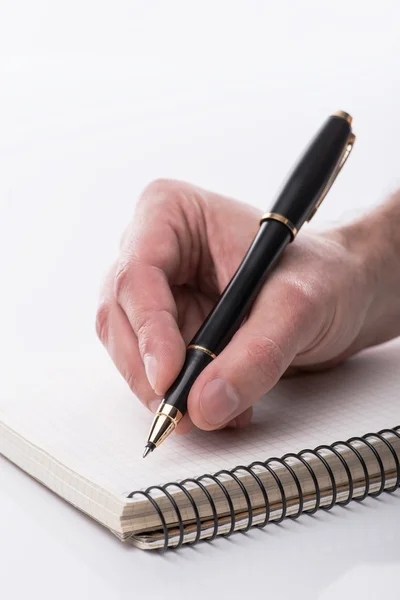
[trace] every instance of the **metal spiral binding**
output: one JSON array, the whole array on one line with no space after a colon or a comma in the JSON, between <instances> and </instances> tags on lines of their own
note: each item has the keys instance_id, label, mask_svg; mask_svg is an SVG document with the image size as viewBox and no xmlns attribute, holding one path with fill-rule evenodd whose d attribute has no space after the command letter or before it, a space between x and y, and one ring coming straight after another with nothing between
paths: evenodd
<instances>
[{"instance_id":1,"label":"metal spiral binding","mask_svg":"<svg viewBox=\"0 0 400 600\"><path fill-rule=\"evenodd\" d=\"M400 466L399 459L393 446L382 434L396 435L400 440L400 425L390 429L384 429L376 433L369 433L361 437L353 437L346 441L338 441L331 445L320 445L313 450L305 449L298 453L288 453L280 458L272 457L264 462L256 461L247 466L238 466L231 470L221 470L214 474L208 474L195 478L189 478L179 482L171 482L161 486L152 486L143 491L134 491L129 494L128 499L140 495L144 496L152 505L159 519L164 540L163 551L169 548L169 529L161 508L150 492L156 490L162 493L169 501L176 515L179 533L178 541L172 548L177 549L183 545L185 533L184 522L177 502L167 488L176 487L186 496L193 510L196 532L195 539L186 545L195 545L200 541L202 523L197 505L189 490L185 486L189 484L196 485L203 493L209 504L212 515L213 531L205 540L212 541L217 535L228 537L234 532L237 520L232 499L229 492L219 478L221 476L228 476L238 484L247 506L247 524L240 532L245 533L252 527L263 528L270 522L270 505L267 491L259 476L254 470L256 466L265 469L274 479L280 494L282 506L281 515L272 521L277 524L285 518L296 519L302 514L313 514L319 509L330 510L335 505L346 506L351 500L362 501L368 496L377 497L384 491L391 493L400 487ZM250 475L259 488L264 500L265 518L260 524L253 524L254 512L249 493L237 474L240 470ZM218 534L219 525L217 509L213 498L203 481L208 479L216 484L223 494L229 508L230 527L227 533ZM288 463L288 459L300 461L308 471L315 487L315 507L304 511L304 497L300 481L293 468ZM324 466L332 485L332 500L328 506L321 506L321 492L316 474L304 456L308 454L318 458ZM288 504L283 484L279 477L270 464L277 463L281 465L290 473L298 493L298 509L295 515L287 515ZM338 490L332 468L320 451L330 451L340 460L348 479L348 496L344 501L337 502ZM354 486L350 469L348 464L339 451L337 447L345 447L355 455L361 465L365 481L363 494L357 498L353 498ZM381 456L368 438L376 438L383 442L393 457L396 470L396 481L392 487L385 489L385 471ZM356 442L363 444L372 451L376 459L380 474L380 488L374 492L370 492L370 478L366 463L360 452L352 444Z\"/></svg>"}]
</instances>

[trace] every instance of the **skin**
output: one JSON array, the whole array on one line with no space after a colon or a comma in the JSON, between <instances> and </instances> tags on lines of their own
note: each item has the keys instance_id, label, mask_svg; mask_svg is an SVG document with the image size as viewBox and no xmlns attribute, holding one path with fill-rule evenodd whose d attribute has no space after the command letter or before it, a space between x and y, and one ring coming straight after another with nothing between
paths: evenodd
<instances>
[{"instance_id":1,"label":"skin","mask_svg":"<svg viewBox=\"0 0 400 600\"><path fill-rule=\"evenodd\" d=\"M400 335L400 230L400 192L361 220L320 233L307 233L305 227L294 243L289 246L259 295L246 321L223 352L203 371L193 386L188 401L188 414L179 425L178 432L186 432L194 425L204 430L245 426L251 419L253 405L276 384L282 376L301 370L313 370L331 367L364 348L378 344ZM135 214L122 239L119 257L107 276L97 314L96 326L98 335L119 370L136 396L153 412L183 366L186 346L213 306L236 270L258 229L260 213L253 207L182 182L159 179L148 186L137 203Z\"/></svg>"}]
</instances>

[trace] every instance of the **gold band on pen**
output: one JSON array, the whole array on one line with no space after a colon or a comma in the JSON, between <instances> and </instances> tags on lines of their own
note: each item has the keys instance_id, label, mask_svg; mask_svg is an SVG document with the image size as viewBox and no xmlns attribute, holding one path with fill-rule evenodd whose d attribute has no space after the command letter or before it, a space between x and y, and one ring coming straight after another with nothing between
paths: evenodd
<instances>
[{"instance_id":1,"label":"gold band on pen","mask_svg":"<svg viewBox=\"0 0 400 600\"><path fill-rule=\"evenodd\" d=\"M350 114L344 111L339 110L332 114L334 115L331 116L335 116L344 119L351 127L352 122L352 118Z\"/></svg>"},{"instance_id":2,"label":"gold band on pen","mask_svg":"<svg viewBox=\"0 0 400 600\"><path fill-rule=\"evenodd\" d=\"M183 417L181 411L174 406L170 405L167 403L162 403L158 409L155 417L161 416L165 417L171 421L174 424L175 428Z\"/></svg>"},{"instance_id":3,"label":"gold band on pen","mask_svg":"<svg viewBox=\"0 0 400 600\"><path fill-rule=\"evenodd\" d=\"M217 358L216 357L216 355L212 352L206 348L201 346L192 344L187 347L187 350L192 349L198 350L203 352L209 356L213 359Z\"/></svg>"},{"instance_id":4,"label":"gold band on pen","mask_svg":"<svg viewBox=\"0 0 400 600\"><path fill-rule=\"evenodd\" d=\"M266 213L261 217L260 221L260 225L265 221L270 220L274 220L279 222L285 225L289 230L292 236L292 240L290 241L293 241L297 234L297 229L290 220L277 213L273 213L269 212L270 213Z\"/></svg>"}]
</instances>

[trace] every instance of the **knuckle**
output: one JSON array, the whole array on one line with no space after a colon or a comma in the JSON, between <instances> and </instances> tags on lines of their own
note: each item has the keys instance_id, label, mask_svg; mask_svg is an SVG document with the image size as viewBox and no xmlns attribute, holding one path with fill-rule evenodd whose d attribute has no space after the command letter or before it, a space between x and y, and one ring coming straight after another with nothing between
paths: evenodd
<instances>
[{"instance_id":1,"label":"knuckle","mask_svg":"<svg viewBox=\"0 0 400 600\"><path fill-rule=\"evenodd\" d=\"M182 181L169 179L157 179L146 186L139 198L137 214L141 215L146 214L150 207L153 215L160 211L164 212L168 208L168 214L178 216L183 208L190 208L191 212L200 203L201 196L198 192L192 185Z\"/></svg>"},{"instance_id":2,"label":"knuckle","mask_svg":"<svg viewBox=\"0 0 400 600\"><path fill-rule=\"evenodd\" d=\"M126 381L131 391L136 395L137 395L137 381L135 376L133 372L131 371L127 371L129 372L124 373L124 378Z\"/></svg>"},{"instance_id":3,"label":"knuckle","mask_svg":"<svg viewBox=\"0 0 400 600\"><path fill-rule=\"evenodd\" d=\"M283 370L284 358L282 350L275 341L265 336L259 336L250 341L247 345L247 357L253 367L257 372L257 376L263 387L267 388L274 384L280 377Z\"/></svg>"},{"instance_id":4,"label":"knuckle","mask_svg":"<svg viewBox=\"0 0 400 600\"><path fill-rule=\"evenodd\" d=\"M142 353L146 353L147 344L151 336L151 322L148 314L145 310L135 315L136 319L136 333L138 340L139 348Z\"/></svg>"},{"instance_id":5,"label":"knuckle","mask_svg":"<svg viewBox=\"0 0 400 600\"><path fill-rule=\"evenodd\" d=\"M153 181L148 184L143 191L140 197L139 202L147 202L151 199L163 204L171 202L175 197L179 186L177 181L168 179L161 178Z\"/></svg>"},{"instance_id":6,"label":"knuckle","mask_svg":"<svg viewBox=\"0 0 400 600\"><path fill-rule=\"evenodd\" d=\"M146 310L144 309L136 311L134 316L135 320L135 329L138 340L139 347L144 354L146 350L148 342L154 338L155 330L154 326L156 319L159 323L161 319L165 324L170 320L171 316L169 312L162 308L158 309ZM168 345L165 341L159 339L157 340L158 352L162 355L168 355L170 352Z\"/></svg>"},{"instance_id":7,"label":"knuckle","mask_svg":"<svg viewBox=\"0 0 400 600\"><path fill-rule=\"evenodd\" d=\"M109 323L110 309L110 303L104 300L99 306L97 310L96 317L96 321L95 323L97 336L104 345L107 341L107 336Z\"/></svg>"},{"instance_id":8,"label":"knuckle","mask_svg":"<svg viewBox=\"0 0 400 600\"><path fill-rule=\"evenodd\" d=\"M321 304L321 295L317 289L317 284L311 280L307 281L293 280L287 283L287 291L288 299L293 309L294 314L302 318L306 316L315 316Z\"/></svg>"},{"instance_id":9,"label":"knuckle","mask_svg":"<svg viewBox=\"0 0 400 600\"><path fill-rule=\"evenodd\" d=\"M124 296L125 296L126 292L130 285L132 280L131 266L130 262L123 262L119 264L116 270L114 278L114 296L119 303Z\"/></svg>"}]
</instances>

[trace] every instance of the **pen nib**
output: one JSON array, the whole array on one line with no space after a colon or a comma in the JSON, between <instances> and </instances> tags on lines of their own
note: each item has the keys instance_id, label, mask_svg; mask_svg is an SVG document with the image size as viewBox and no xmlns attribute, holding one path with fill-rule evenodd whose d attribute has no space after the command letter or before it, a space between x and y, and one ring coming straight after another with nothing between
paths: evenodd
<instances>
[{"instance_id":1,"label":"pen nib","mask_svg":"<svg viewBox=\"0 0 400 600\"><path fill-rule=\"evenodd\" d=\"M154 450L155 446L155 445L151 443L147 443L149 444L146 444L143 455L143 459L144 458L149 455L148 454Z\"/></svg>"}]
</instances>

